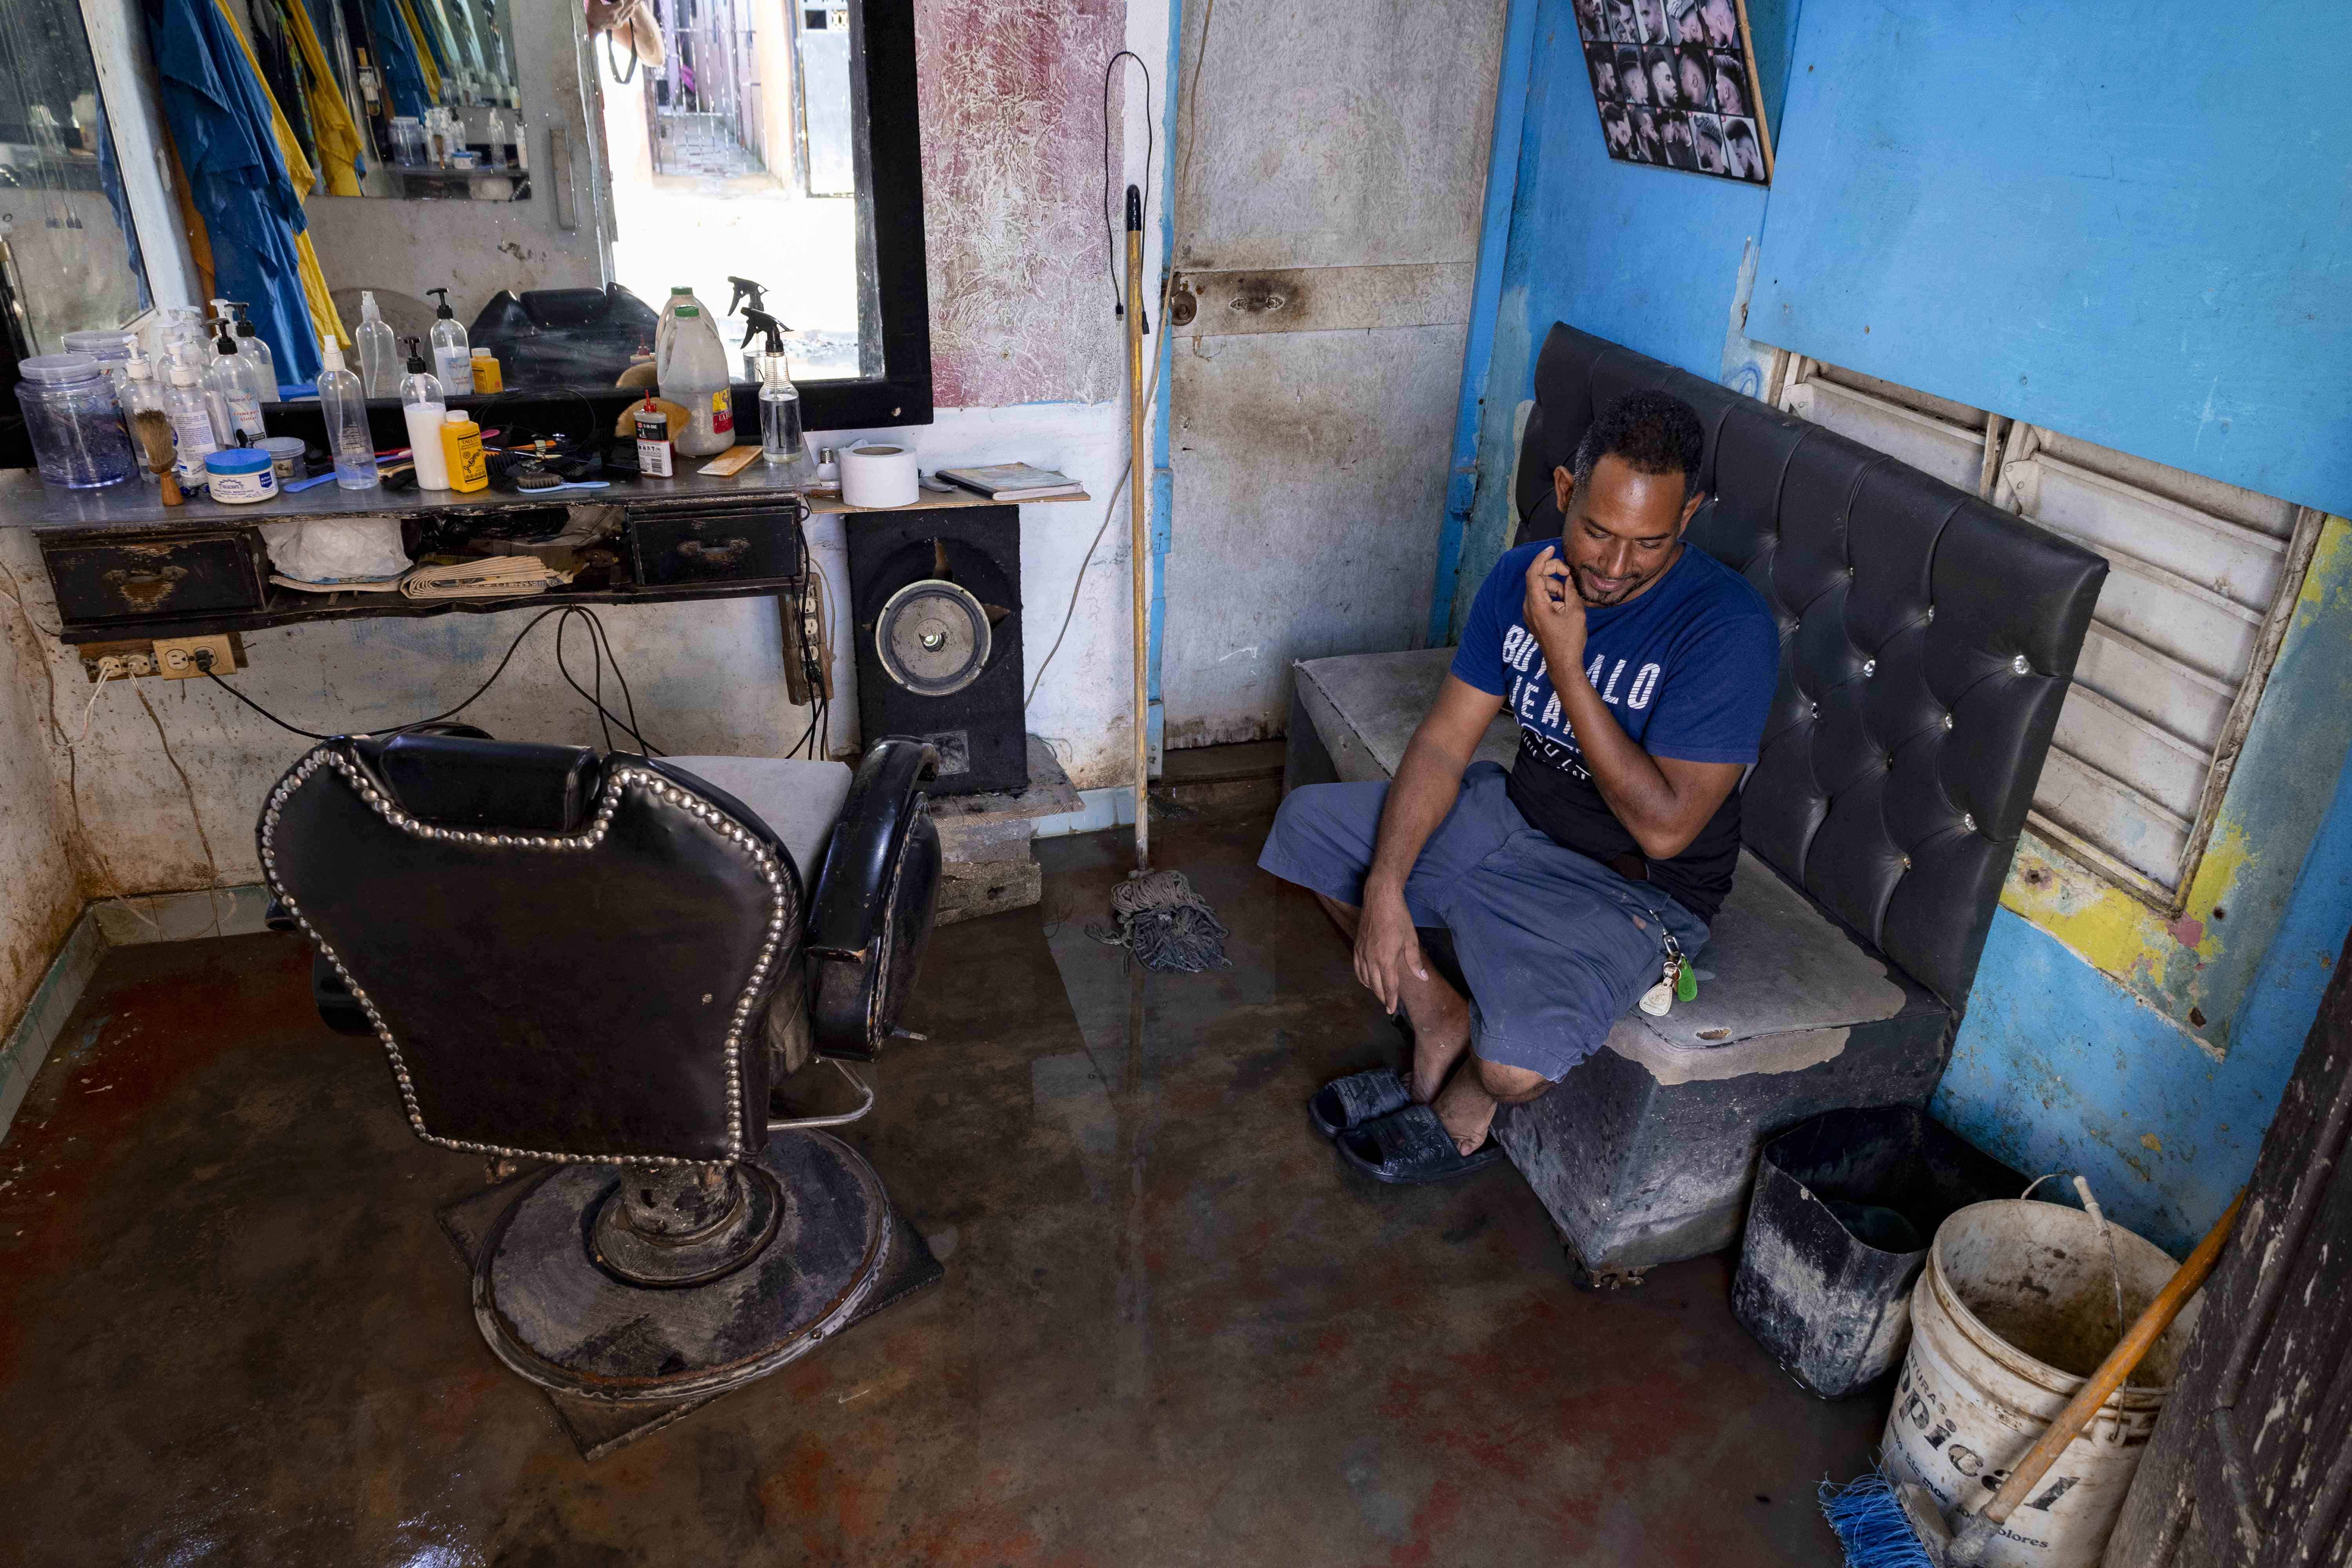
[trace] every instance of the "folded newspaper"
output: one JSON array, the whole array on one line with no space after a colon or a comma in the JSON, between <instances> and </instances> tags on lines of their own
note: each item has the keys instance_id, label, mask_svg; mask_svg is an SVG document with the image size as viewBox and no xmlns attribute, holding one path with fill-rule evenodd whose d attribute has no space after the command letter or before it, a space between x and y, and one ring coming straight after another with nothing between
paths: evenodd
<instances>
[{"instance_id":1,"label":"folded newspaper","mask_svg":"<svg viewBox=\"0 0 2352 1568\"><path fill-rule=\"evenodd\" d=\"M533 555L505 555L447 565L418 565L400 582L402 595L413 599L509 596L540 593L553 585L570 582L577 572L553 570Z\"/></svg>"}]
</instances>

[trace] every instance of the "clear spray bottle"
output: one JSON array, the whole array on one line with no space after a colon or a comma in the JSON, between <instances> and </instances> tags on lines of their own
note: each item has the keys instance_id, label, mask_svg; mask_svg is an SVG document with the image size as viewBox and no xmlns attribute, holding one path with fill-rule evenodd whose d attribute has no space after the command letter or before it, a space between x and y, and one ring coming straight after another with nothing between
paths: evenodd
<instances>
[{"instance_id":1,"label":"clear spray bottle","mask_svg":"<svg viewBox=\"0 0 2352 1568\"><path fill-rule=\"evenodd\" d=\"M362 321L354 334L359 370L366 397L383 398L396 395L402 371L402 360L393 329L384 321L372 289L362 293Z\"/></svg>"},{"instance_id":2,"label":"clear spray bottle","mask_svg":"<svg viewBox=\"0 0 2352 1568\"><path fill-rule=\"evenodd\" d=\"M380 480L361 378L345 367L339 343L330 335L320 341L323 365L318 384L328 443L333 460L338 487L352 491L375 488Z\"/></svg>"}]
</instances>

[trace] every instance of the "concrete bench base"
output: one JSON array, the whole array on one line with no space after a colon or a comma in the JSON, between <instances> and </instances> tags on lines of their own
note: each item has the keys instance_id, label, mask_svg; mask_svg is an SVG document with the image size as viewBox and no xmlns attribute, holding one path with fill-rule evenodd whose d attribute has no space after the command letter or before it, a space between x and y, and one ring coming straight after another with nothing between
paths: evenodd
<instances>
[{"instance_id":1,"label":"concrete bench base","mask_svg":"<svg viewBox=\"0 0 2352 1568\"><path fill-rule=\"evenodd\" d=\"M1860 942L1769 867L1744 852L1732 891L1695 963L1701 978L1699 996L1658 1020L1633 1012L1619 1021L1605 1046L1538 1100L1501 1113L1496 1134L1546 1206L1590 1281L1622 1280L1647 1268L1721 1249L1737 1240L1760 1143L1792 1124L1828 1109L1923 1101L1941 1074L1954 1018L1943 1003ZM1297 666L1286 784L1389 778L1443 681L1451 649L1308 660ZM1504 717L1484 740L1477 755L1509 764L1517 731Z\"/></svg>"}]
</instances>

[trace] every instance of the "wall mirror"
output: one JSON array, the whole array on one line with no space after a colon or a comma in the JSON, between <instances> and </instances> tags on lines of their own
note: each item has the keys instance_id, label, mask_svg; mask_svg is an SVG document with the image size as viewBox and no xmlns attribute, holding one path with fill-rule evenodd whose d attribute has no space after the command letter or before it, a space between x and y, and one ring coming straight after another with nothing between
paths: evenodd
<instances>
[{"instance_id":1,"label":"wall mirror","mask_svg":"<svg viewBox=\"0 0 2352 1568\"><path fill-rule=\"evenodd\" d=\"M147 275L124 191L118 154L101 98L90 44L79 12L71 6L17 4L0 4L0 347L6 354L9 384L18 358L63 352L68 332L119 329L151 304Z\"/></svg>"}]
</instances>

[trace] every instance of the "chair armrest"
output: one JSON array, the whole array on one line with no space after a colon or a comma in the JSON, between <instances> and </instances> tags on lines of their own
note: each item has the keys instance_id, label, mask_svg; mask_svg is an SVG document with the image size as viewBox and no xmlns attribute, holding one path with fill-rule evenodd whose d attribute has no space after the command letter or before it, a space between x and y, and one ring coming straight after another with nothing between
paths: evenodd
<instances>
[{"instance_id":1,"label":"chair armrest","mask_svg":"<svg viewBox=\"0 0 2352 1568\"><path fill-rule=\"evenodd\" d=\"M884 738L869 749L855 776L816 879L803 951L811 969L816 1045L820 1054L869 1061L894 1023L904 986L930 925L936 899L939 850L936 829L929 823L924 786L937 774L940 758L934 746L907 737Z\"/></svg>"}]
</instances>

